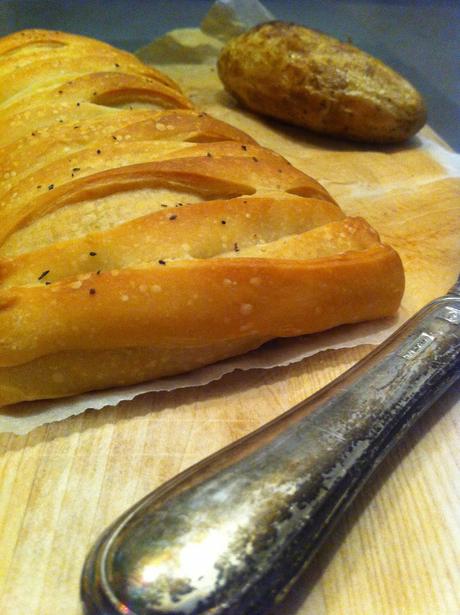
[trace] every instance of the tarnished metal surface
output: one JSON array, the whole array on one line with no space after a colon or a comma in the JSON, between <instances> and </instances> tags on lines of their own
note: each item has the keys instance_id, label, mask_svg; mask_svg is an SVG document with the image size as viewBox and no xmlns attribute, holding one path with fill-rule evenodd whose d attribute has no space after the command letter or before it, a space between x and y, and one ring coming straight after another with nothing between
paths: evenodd
<instances>
[{"instance_id":1,"label":"tarnished metal surface","mask_svg":"<svg viewBox=\"0 0 460 615\"><path fill-rule=\"evenodd\" d=\"M82 597L88 615L100 614L251 615L267 613L275 602L280 600L309 561L339 515L344 510L365 480L395 442L424 410L460 375L460 298L458 282L451 294L428 305L382 346L329 386L263 428L190 469L148 496L117 521L99 540L88 557L82 576Z\"/></svg>"}]
</instances>

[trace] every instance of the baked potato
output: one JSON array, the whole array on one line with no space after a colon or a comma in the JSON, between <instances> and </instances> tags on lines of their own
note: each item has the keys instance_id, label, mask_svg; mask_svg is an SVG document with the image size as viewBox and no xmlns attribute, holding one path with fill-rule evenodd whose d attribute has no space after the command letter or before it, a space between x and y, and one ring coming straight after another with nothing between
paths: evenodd
<instances>
[{"instance_id":1,"label":"baked potato","mask_svg":"<svg viewBox=\"0 0 460 615\"><path fill-rule=\"evenodd\" d=\"M324 34L298 25L276 21L260 25L229 41L222 50L218 60L218 71L225 88L249 109L324 134L357 141L380 143L397 143L411 138L426 122L426 111L422 97L414 87L400 75L377 59L355 47Z\"/></svg>"}]
</instances>

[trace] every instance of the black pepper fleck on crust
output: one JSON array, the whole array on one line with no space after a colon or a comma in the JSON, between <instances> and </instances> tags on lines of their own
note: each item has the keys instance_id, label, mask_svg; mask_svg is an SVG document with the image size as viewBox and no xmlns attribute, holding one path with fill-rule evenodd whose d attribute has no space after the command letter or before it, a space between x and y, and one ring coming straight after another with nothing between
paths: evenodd
<instances>
[{"instance_id":1,"label":"black pepper fleck on crust","mask_svg":"<svg viewBox=\"0 0 460 615\"><path fill-rule=\"evenodd\" d=\"M177 219L177 215L173 214L174 215L170 215L168 218L169 220L173 220Z\"/></svg>"},{"instance_id":2,"label":"black pepper fleck on crust","mask_svg":"<svg viewBox=\"0 0 460 615\"><path fill-rule=\"evenodd\" d=\"M48 190L50 190L54 189L54 184L49 184L48 186Z\"/></svg>"},{"instance_id":3,"label":"black pepper fleck on crust","mask_svg":"<svg viewBox=\"0 0 460 615\"><path fill-rule=\"evenodd\" d=\"M90 288L89 290L89 294L92 295L96 294L96 289L94 288Z\"/></svg>"},{"instance_id":4,"label":"black pepper fleck on crust","mask_svg":"<svg viewBox=\"0 0 460 615\"><path fill-rule=\"evenodd\" d=\"M96 256L97 254L98 253L94 251L90 251L89 254L89 256Z\"/></svg>"},{"instance_id":5,"label":"black pepper fleck on crust","mask_svg":"<svg viewBox=\"0 0 460 615\"><path fill-rule=\"evenodd\" d=\"M166 261L162 260L164 259L159 259L158 262L160 265L166 265Z\"/></svg>"},{"instance_id":6,"label":"black pepper fleck on crust","mask_svg":"<svg viewBox=\"0 0 460 615\"><path fill-rule=\"evenodd\" d=\"M49 274L50 270L44 270L46 271L42 272L38 278L38 280L42 280L43 278Z\"/></svg>"}]
</instances>

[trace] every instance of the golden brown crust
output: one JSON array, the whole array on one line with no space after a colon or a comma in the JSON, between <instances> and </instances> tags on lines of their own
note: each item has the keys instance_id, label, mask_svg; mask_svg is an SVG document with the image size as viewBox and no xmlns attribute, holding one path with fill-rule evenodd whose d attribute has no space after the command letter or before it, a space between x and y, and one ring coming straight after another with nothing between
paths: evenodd
<instances>
[{"instance_id":1,"label":"golden brown crust","mask_svg":"<svg viewBox=\"0 0 460 615\"><path fill-rule=\"evenodd\" d=\"M163 73L145 65L134 56L100 41L79 35L38 29L17 32L3 38L0 44L0 101L6 101L19 92L26 94L31 90L46 87L49 83L63 82L63 78L109 70L119 74L125 71L145 76L179 91L178 85Z\"/></svg>"},{"instance_id":2,"label":"golden brown crust","mask_svg":"<svg viewBox=\"0 0 460 615\"><path fill-rule=\"evenodd\" d=\"M301 237L311 229L327 232L329 222L343 219L343 214L338 207L327 201L311 199L306 204L303 198L286 196L278 198L256 197L235 198L231 200L215 200L183 206L179 209L163 208L150 214L125 222L106 231L92 232L71 240L56 242L32 252L27 252L10 259L0 260L0 288L34 284L39 281L44 285L72 276L105 270L117 270L146 263L181 258L212 258L225 253L230 253L232 257L240 257L256 249L263 252L274 247L277 240L294 235ZM337 241L346 240L352 231L355 245L359 237L354 220L353 232L350 228L337 229ZM323 250L332 245L324 238L322 243L312 242L312 248ZM37 280L44 271L50 272L41 280Z\"/></svg>"},{"instance_id":3,"label":"golden brown crust","mask_svg":"<svg viewBox=\"0 0 460 615\"><path fill-rule=\"evenodd\" d=\"M0 231L0 244L5 242L13 232L60 208L81 202L104 197L114 193L162 187L183 187L203 197L214 198L221 196L229 198L261 192L283 192L332 200L324 189L314 180L308 177L268 150L255 146L229 142L202 144L162 143L160 148L158 142L125 140L115 135L97 141L98 145L80 150L72 157L66 156L17 181L15 176L8 181L9 191L3 194L0 209L3 221ZM0 255L6 250L4 245L0 250Z\"/></svg>"},{"instance_id":4,"label":"golden brown crust","mask_svg":"<svg viewBox=\"0 0 460 615\"><path fill-rule=\"evenodd\" d=\"M405 283L400 259L362 218L347 218L324 188L276 154L261 147L241 131L195 111L169 79L141 65L133 56L83 37L43 31L15 34L0 40L0 73L9 78L14 61L22 63L20 85L14 97L3 100L4 117L0 122L0 216L0 405L129 384L184 371L255 348L270 338L316 332L341 324L387 316L397 310ZM95 58L105 53L107 59L119 54L128 70L72 73L76 56ZM145 102L182 107L158 110L136 108L137 101ZM134 109L107 106L129 98Z\"/></svg>"},{"instance_id":5,"label":"golden brown crust","mask_svg":"<svg viewBox=\"0 0 460 615\"><path fill-rule=\"evenodd\" d=\"M228 91L251 110L289 122L320 133L358 141L385 143L401 142L415 134L426 122L426 111L422 97L410 83L382 62L357 48L320 32L299 25L276 21L260 25L229 41L221 52L218 63L219 76Z\"/></svg>"},{"instance_id":6,"label":"golden brown crust","mask_svg":"<svg viewBox=\"0 0 460 615\"><path fill-rule=\"evenodd\" d=\"M43 398L46 390L46 398L57 398L94 390L106 389L114 386L114 374L117 374L116 386L124 386L192 370L208 364L252 350L268 340L258 337L248 338L243 341L239 340L232 343L227 341L191 348L156 348L142 347L115 349L104 351L69 351L45 356L33 361L16 366L0 369L0 385L2 404L12 404L19 400L29 401Z\"/></svg>"},{"instance_id":7,"label":"golden brown crust","mask_svg":"<svg viewBox=\"0 0 460 615\"><path fill-rule=\"evenodd\" d=\"M208 343L257 336L268 338L296 335L320 331L341 324L377 318L383 313L394 313L400 302L400 278L398 257L390 248L378 244L358 252L347 252L336 256L313 259L190 259L150 264L143 268L85 274L78 279L66 279L48 286L37 285L14 288L0 296L1 327L6 333L0 352L0 366L15 365L64 350L97 350L138 346L180 347L200 346L205 338ZM383 274L386 282L383 289L381 282ZM393 274L388 276L387 267Z\"/></svg>"},{"instance_id":8,"label":"golden brown crust","mask_svg":"<svg viewBox=\"0 0 460 615\"><path fill-rule=\"evenodd\" d=\"M0 177L4 180L0 184L0 193L7 191L35 170L45 166L44 161L49 164L84 149L93 147L94 151L100 150L101 141L116 137L117 141L148 141L161 140L198 143L230 140L248 144L255 143L247 134L228 124L212 118L205 114L189 110L175 109L166 111L128 110L64 124L59 123L46 126L42 129L28 130L26 135L16 139L0 148ZM11 131L7 132L8 139L12 138Z\"/></svg>"}]
</instances>

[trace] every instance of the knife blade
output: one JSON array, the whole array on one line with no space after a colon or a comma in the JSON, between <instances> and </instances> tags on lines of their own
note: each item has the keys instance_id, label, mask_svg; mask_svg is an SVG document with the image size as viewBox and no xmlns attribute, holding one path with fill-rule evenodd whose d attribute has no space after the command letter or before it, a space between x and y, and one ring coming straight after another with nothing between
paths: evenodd
<instances>
[{"instance_id":1,"label":"knife blade","mask_svg":"<svg viewBox=\"0 0 460 615\"><path fill-rule=\"evenodd\" d=\"M385 342L335 381L263 427L182 473L137 503L105 531L92 548L82 572L81 595L86 615L186 615L263 615L284 597L364 483L392 447L415 421L460 375L460 277L448 294L428 304Z\"/></svg>"}]
</instances>

